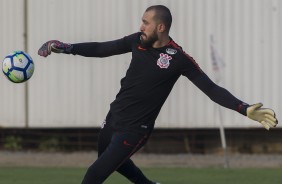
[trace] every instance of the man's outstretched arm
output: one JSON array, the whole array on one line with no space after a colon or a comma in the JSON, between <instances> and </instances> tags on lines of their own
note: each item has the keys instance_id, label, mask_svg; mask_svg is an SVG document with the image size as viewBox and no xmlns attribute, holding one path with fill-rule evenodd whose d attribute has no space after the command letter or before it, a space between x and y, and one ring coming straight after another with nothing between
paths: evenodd
<instances>
[{"instance_id":1,"label":"man's outstretched arm","mask_svg":"<svg viewBox=\"0 0 282 184\"><path fill-rule=\"evenodd\" d=\"M38 54L41 56L46 57L52 53L52 52L57 53L63 53L68 54L79 55L87 57L105 57L131 52L132 47L132 43L138 39L138 34L140 33L135 33L133 34L120 39L111 41L103 42L90 42L71 44L64 43L60 41L56 40L52 40L48 41L42 45L38 51Z\"/></svg>"},{"instance_id":2,"label":"man's outstretched arm","mask_svg":"<svg viewBox=\"0 0 282 184\"><path fill-rule=\"evenodd\" d=\"M191 81L210 98L210 99L224 107L237 111L242 114L255 121L257 121L260 123L268 130L272 127L275 127L278 123L278 119L277 121L275 113L272 109L266 108L260 108L264 105L262 103L258 103L253 105L249 105L245 103L233 96L230 92L223 88L217 85L204 73L203 73L191 80Z\"/></svg>"},{"instance_id":3,"label":"man's outstretched arm","mask_svg":"<svg viewBox=\"0 0 282 184\"><path fill-rule=\"evenodd\" d=\"M46 57L52 53L52 52L57 53L71 54L75 55L79 55L87 57L106 57L120 54L125 53L130 51L130 48L126 48L122 43L123 42L119 40L106 42L90 42L71 44L64 43L57 40L50 40L43 44L41 48L37 51L40 56Z\"/></svg>"}]
</instances>

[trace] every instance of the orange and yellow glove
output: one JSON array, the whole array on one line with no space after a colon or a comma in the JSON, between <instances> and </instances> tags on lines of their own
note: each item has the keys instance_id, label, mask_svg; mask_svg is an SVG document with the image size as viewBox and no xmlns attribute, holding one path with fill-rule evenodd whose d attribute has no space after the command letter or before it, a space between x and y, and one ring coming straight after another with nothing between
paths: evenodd
<instances>
[{"instance_id":1,"label":"orange and yellow glove","mask_svg":"<svg viewBox=\"0 0 282 184\"><path fill-rule=\"evenodd\" d=\"M277 121L275 113L272 109L266 108L260 108L264 105L262 103L258 103L253 105L252 105L247 108L247 117L253 120L257 121L264 126L264 128L268 130L273 127L277 127L276 126L278 123L278 119Z\"/></svg>"}]
</instances>

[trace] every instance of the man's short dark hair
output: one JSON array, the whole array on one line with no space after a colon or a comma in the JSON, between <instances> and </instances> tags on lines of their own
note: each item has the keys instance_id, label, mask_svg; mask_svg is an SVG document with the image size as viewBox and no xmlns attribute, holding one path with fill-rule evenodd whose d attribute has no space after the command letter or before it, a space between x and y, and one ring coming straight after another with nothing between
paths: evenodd
<instances>
[{"instance_id":1,"label":"man's short dark hair","mask_svg":"<svg viewBox=\"0 0 282 184\"><path fill-rule=\"evenodd\" d=\"M155 6L151 6L146 9L146 13L147 12L152 10L155 11L155 15L154 19L157 21L164 23L165 27L166 27L166 31L169 32L172 22L172 16L170 11L166 6L160 5L153 5Z\"/></svg>"}]
</instances>

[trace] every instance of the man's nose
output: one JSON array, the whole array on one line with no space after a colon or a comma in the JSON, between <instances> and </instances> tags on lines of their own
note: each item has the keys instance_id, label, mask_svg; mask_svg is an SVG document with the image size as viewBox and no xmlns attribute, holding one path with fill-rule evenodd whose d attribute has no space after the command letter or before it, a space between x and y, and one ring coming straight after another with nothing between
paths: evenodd
<instances>
[{"instance_id":1,"label":"man's nose","mask_svg":"<svg viewBox=\"0 0 282 184\"><path fill-rule=\"evenodd\" d=\"M145 29L143 24L141 24L140 29L141 32L144 32Z\"/></svg>"}]
</instances>

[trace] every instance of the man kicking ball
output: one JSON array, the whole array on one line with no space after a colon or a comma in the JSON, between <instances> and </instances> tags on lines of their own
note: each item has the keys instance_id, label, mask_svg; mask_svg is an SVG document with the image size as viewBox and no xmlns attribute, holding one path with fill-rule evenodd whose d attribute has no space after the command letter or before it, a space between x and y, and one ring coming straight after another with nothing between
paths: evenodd
<instances>
[{"instance_id":1,"label":"man kicking ball","mask_svg":"<svg viewBox=\"0 0 282 184\"><path fill-rule=\"evenodd\" d=\"M81 184L101 184L115 171L119 172L133 183L138 184L152 184L156 183L148 179L133 162L130 157L142 147L147 141L154 127L155 121L164 103L178 78L182 75L186 77L212 100L222 106L236 111L262 124L268 131L270 127L275 127L278 123L273 110L266 108L261 108L262 104L249 105L233 96L230 92L214 83L202 70L191 56L184 52L182 48L169 36L169 32L172 21L172 17L170 11L167 7L160 5L148 7L143 15L140 31L120 39L106 42L92 42L72 44L68 44L55 40L47 41L38 51L38 55L46 57L52 53L61 53L85 56L86 57L105 57L132 52L132 57L131 62L125 76L121 81L121 87L115 99L111 104L99 136L98 149L98 158L88 169L84 178Z\"/></svg>"}]
</instances>

